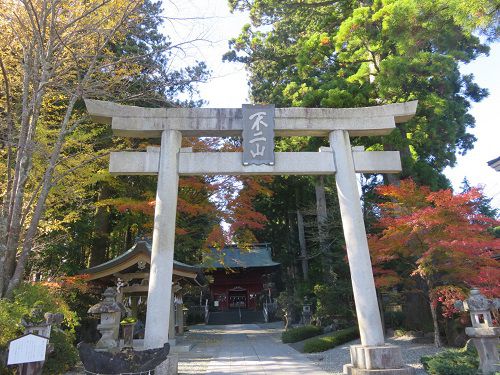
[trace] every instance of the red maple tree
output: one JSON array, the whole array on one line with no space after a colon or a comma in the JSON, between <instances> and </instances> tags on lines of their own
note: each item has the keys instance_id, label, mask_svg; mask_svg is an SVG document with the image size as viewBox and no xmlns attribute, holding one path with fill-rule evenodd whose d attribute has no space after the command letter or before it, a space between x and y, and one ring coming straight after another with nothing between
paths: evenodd
<instances>
[{"instance_id":1,"label":"red maple tree","mask_svg":"<svg viewBox=\"0 0 500 375\"><path fill-rule=\"evenodd\" d=\"M439 304L445 318L455 313L453 303L456 299L464 297L471 286L479 287L487 296L498 296L500 292L500 272L497 261L491 257L500 250L500 239L495 239L489 230L500 222L480 214L479 207L480 189L474 188L461 194L454 194L450 189L433 192L428 188L417 186L413 180L405 180L398 186L385 186L378 188L378 193L389 200L379 205L381 215L378 223L382 230L379 235L372 235L369 239L375 277L378 287L387 288L397 285L416 285L415 279L419 278L424 281L425 288L424 292L428 298L433 319L436 345L440 346L437 308Z\"/></svg>"}]
</instances>

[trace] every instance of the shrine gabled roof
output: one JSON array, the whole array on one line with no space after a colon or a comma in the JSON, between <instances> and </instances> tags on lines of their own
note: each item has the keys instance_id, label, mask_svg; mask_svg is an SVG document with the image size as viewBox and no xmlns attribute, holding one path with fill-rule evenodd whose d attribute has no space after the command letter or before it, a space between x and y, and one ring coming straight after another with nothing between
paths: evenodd
<instances>
[{"instance_id":1,"label":"shrine gabled roof","mask_svg":"<svg viewBox=\"0 0 500 375\"><path fill-rule=\"evenodd\" d=\"M271 255L271 249L268 243L264 243L262 244L255 244L247 248L242 249L235 245L227 245L220 250L213 248L204 258L204 263L199 266L206 269L237 268L273 267L281 264L272 260Z\"/></svg>"},{"instance_id":2,"label":"shrine gabled roof","mask_svg":"<svg viewBox=\"0 0 500 375\"><path fill-rule=\"evenodd\" d=\"M495 170L500 172L500 156L492 160L488 161L488 165Z\"/></svg>"},{"instance_id":3,"label":"shrine gabled roof","mask_svg":"<svg viewBox=\"0 0 500 375\"><path fill-rule=\"evenodd\" d=\"M99 275L98 277L92 277L91 279L103 277L129 267L134 264L139 260L143 260L149 264L150 264L151 254L151 246L149 242L144 240L139 240L127 251L115 258L93 267L81 271L82 274ZM174 260L174 274L181 276L191 277L191 278L195 279L200 271L200 267L193 266Z\"/></svg>"}]
</instances>

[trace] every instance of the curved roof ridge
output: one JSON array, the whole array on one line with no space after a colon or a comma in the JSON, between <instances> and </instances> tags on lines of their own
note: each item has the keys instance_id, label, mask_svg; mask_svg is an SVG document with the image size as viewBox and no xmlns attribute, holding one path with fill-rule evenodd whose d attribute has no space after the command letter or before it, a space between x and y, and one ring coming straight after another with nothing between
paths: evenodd
<instances>
[{"instance_id":1,"label":"curved roof ridge","mask_svg":"<svg viewBox=\"0 0 500 375\"><path fill-rule=\"evenodd\" d=\"M121 263L125 262L137 255L143 253L150 259L151 253L151 244L146 240L142 239L137 241L131 248L116 257L98 265L83 270L79 273L89 273L91 274L103 271L118 265ZM199 270L199 267L191 265L178 261L174 260L174 268L181 270L183 270L195 272Z\"/></svg>"},{"instance_id":2,"label":"curved roof ridge","mask_svg":"<svg viewBox=\"0 0 500 375\"><path fill-rule=\"evenodd\" d=\"M260 243L258 244L252 244L247 248L241 248L234 244L225 245L220 251L214 248L211 248L209 254L205 255L204 260L200 267L207 269L214 268L218 269L223 268L244 268L271 267L280 265L281 264L272 260L269 243Z\"/></svg>"}]
</instances>

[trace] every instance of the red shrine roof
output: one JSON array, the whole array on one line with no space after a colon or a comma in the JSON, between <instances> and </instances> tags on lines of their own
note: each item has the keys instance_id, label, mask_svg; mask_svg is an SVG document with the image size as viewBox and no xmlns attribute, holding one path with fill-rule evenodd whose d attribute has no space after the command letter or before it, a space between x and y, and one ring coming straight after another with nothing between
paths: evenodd
<instances>
[{"instance_id":1,"label":"red shrine roof","mask_svg":"<svg viewBox=\"0 0 500 375\"><path fill-rule=\"evenodd\" d=\"M220 250L212 248L208 254L204 256L204 260L200 267L207 269L240 268L276 267L281 263L274 262L271 257L271 248L269 243L260 243L258 244L254 244L247 248L241 249L235 244L227 245L222 249Z\"/></svg>"}]
</instances>

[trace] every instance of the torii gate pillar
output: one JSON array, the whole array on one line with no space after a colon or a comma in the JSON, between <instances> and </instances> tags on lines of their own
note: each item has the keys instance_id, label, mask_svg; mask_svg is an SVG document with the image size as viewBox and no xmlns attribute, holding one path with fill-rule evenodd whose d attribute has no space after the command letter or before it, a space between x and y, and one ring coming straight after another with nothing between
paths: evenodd
<instances>
[{"instance_id":1,"label":"torii gate pillar","mask_svg":"<svg viewBox=\"0 0 500 375\"><path fill-rule=\"evenodd\" d=\"M180 132L175 130L163 130L161 136L161 144L158 168L158 177L154 221L151 261L146 317L145 338L144 343L145 349L151 349L161 347L164 343L168 342L169 336L170 307L172 299L172 281L177 204L178 186L178 178L177 168L182 136Z\"/></svg>"},{"instance_id":2,"label":"torii gate pillar","mask_svg":"<svg viewBox=\"0 0 500 375\"><path fill-rule=\"evenodd\" d=\"M349 263L354 297L361 341L364 345L375 346L384 344L384 338L373 275L365 228L360 201L349 136L348 132L344 130L337 130L330 133L329 137L330 145L333 151L336 170L336 184Z\"/></svg>"}]
</instances>

